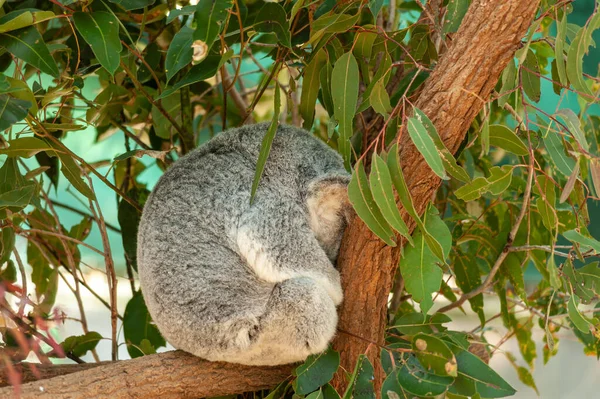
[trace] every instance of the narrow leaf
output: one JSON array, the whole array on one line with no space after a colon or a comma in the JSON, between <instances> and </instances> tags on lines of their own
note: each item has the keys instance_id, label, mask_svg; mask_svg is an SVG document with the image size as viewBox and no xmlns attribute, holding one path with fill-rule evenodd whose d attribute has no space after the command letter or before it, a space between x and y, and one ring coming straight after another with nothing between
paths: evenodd
<instances>
[{"instance_id":1,"label":"narrow leaf","mask_svg":"<svg viewBox=\"0 0 600 399\"><path fill-rule=\"evenodd\" d=\"M352 175L348 188L348 193L349 199L358 215L369 228L374 233L390 246L395 246L394 237L392 230L382 214L373 198L368 182L367 176L360 160L355 166L355 171Z\"/></svg>"},{"instance_id":2,"label":"narrow leaf","mask_svg":"<svg viewBox=\"0 0 600 399\"><path fill-rule=\"evenodd\" d=\"M58 68L37 28L32 26L21 29L0 34L0 46L5 48L10 53L35 67L41 71L57 78L60 74Z\"/></svg>"},{"instance_id":3,"label":"narrow leaf","mask_svg":"<svg viewBox=\"0 0 600 399\"><path fill-rule=\"evenodd\" d=\"M113 76L118 67L120 62L120 54L122 47L119 36L119 22L113 14L107 12L99 11L90 13L82 12L77 12L73 14L73 18L75 26L84 39L90 46L96 57L102 66Z\"/></svg>"},{"instance_id":4,"label":"narrow leaf","mask_svg":"<svg viewBox=\"0 0 600 399\"><path fill-rule=\"evenodd\" d=\"M192 47L194 30L184 25L174 36L168 49L165 61L165 68L167 76L167 81L169 81L176 73L187 65L192 61L192 57L193 51Z\"/></svg>"},{"instance_id":5,"label":"narrow leaf","mask_svg":"<svg viewBox=\"0 0 600 399\"><path fill-rule=\"evenodd\" d=\"M257 162L255 174L252 185L250 201L252 204L263 172L270 152L271 146L279 125L279 117L281 104L280 95L280 89L278 84L276 82L274 100L274 113L269 127L261 143L261 148Z\"/></svg>"},{"instance_id":6,"label":"narrow leaf","mask_svg":"<svg viewBox=\"0 0 600 399\"><path fill-rule=\"evenodd\" d=\"M228 15L228 10L232 8L233 3L232 0L221 0L217 1L211 0L201 0L197 3L195 15L196 28L193 35L194 41L200 41L207 45L206 53L208 54L217 37L224 27L224 22Z\"/></svg>"},{"instance_id":7,"label":"narrow leaf","mask_svg":"<svg viewBox=\"0 0 600 399\"><path fill-rule=\"evenodd\" d=\"M505 126L501 125L490 125L490 144L496 146L520 156L524 156L528 155L528 148L514 132Z\"/></svg>"},{"instance_id":8,"label":"narrow leaf","mask_svg":"<svg viewBox=\"0 0 600 399\"><path fill-rule=\"evenodd\" d=\"M334 115L339 124L339 131L338 148L344 159L346 168L349 169L351 160L351 148L350 139L353 134L353 121L356 109L358 98L359 76L358 64L351 52L347 52L337 60L333 69L331 86L334 109Z\"/></svg>"},{"instance_id":9,"label":"narrow leaf","mask_svg":"<svg viewBox=\"0 0 600 399\"><path fill-rule=\"evenodd\" d=\"M412 140L418 150L423 156L429 166L434 172L438 176L443 179L448 179L440 155L437 150L433 140L425 128L422 122L416 116L408 118L407 124L409 133Z\"/></svg>"},{"instance_id":10,"label":"narrow leaf","mask_svg":"<svg viewBox=\"0 0 600 399\"><path fill-rule=\"evenodd\" d=\"M369 180L373 197L386 221L397 231L408 240L411 245L414 245L407 226L403 220L396 204L393 192L393 186L390 173L384 160L374 152L371 167L371 172Z\"/></svg>"},{"instance_id":11,"label":"narrow leaf","mask_svg":"<svg viewBox=\"0 0 600 399\"><path fill-rule=\"evenodd\" d=\"M300 105L300 113L304 121L303 128L309 131L313 124L316 100L319 92L320 83L320 77L326 62L327 62L327 54L322 48L314 56L310 62L306 67L304 71Z\"/></svg>"}]
</instances>

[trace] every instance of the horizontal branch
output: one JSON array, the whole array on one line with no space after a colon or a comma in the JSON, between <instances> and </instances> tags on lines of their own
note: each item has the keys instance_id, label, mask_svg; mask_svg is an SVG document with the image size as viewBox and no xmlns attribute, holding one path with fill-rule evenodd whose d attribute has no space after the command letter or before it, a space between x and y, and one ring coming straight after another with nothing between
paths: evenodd
<instances>
[{"instance_id":1,"label":"horizontal branch","mask_svg":"<svg viewBox=\"0 0 600 399\"><path fill-rule=\"evenodd\" d=\"M127 398L191 398L213 397L272 388L289 377L295 365L271 367L256 367L220 362L210 362L181 351L171 351L128 360L113 362L107 362L98 367L89 368L90 364L65 366L56 364L56 370L68 374L58 376L44 369L42 376L53 376L53 378L23 384L20 389L22 399L32 398L73 399L108 398L114 399ZM13 387L0 388L0 397L13 397ZM82 370L74 372L75 368Z\"/></svg>"}]
</instances>

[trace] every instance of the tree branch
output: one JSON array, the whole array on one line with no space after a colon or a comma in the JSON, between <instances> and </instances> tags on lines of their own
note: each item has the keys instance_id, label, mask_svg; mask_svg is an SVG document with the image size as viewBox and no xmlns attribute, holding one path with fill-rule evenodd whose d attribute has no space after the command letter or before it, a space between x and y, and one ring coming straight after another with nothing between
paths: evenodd
<instances>
[{"instance_id":1,"label":"tree branch","mask_svg":"<svg viewBox=\"0 0 600 399\"><path fill-rule=\"evenodd\" d=\"M255 367L219 362L209 362L182 351L170 351L129 360L114 362L107 362L97 367L90 368L90 364L64 366L54 366L61 372L66 374L47 379L23 384L20 389L22 399L35 398L72 399L109 398L113 399L128 398L192 398L213 397L272 388L290 376L295 365L275 367ZM13 397L13 387L0 388L0 397ZM42 373L42 377L55 375Z\"/></svg>"}]
</instances>

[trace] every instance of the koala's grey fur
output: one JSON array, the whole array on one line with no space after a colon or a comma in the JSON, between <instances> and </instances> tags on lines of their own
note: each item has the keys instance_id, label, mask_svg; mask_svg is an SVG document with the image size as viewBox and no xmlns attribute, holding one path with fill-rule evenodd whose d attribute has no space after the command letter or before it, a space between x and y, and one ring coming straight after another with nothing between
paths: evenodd
<instances>
[{"instance_id":1,"label":"koala's grey fur","mask_svg":"<svg viewBox=\"0 0 600 399\"><path fill-rule=\"evenodd\" d=\"M253 365L272 365L296 362L325 349L335 333L337 321L336 307L342 300L339 272L333 266L351 207L347 199L347 185L350 177L344 168L341 157L319 140L299 128L279 125L254 202L250 206L250 192L262 140L269 124L257 124L226 131L176 162L161 178L146 202L139 228L137 261L141 285L150 314L166 339L175 347L212 361L225 361Z\"/></svg>"}]
</instances>

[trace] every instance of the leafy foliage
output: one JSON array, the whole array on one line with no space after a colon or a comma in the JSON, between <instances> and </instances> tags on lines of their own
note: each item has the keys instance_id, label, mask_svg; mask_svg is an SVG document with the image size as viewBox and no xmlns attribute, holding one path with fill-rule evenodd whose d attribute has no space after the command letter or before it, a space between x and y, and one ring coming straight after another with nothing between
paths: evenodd
<instances>
[{"instance_id":1,"label":"leafy foliage","mask_svg":"<svg viewBox=\"0 0 600 399\"><path fill-rule=\"evenodd\" d=\"M586 66L596 44L591 36L600 29L600 14L589 1L588 22L574 24L571 2L543 0L532 27L469 129L466 140L454 155L445 145L443 127L434 125L435 117L413 107L423 85L468 13L470 0L435 2L399 1L210 1L206 0L0 1L0 290L6 322L0 330L7 360L22 361L32 352L41 360L60 357L98 359L99 342L110 341L113 360L122 341L131 357L148 355L167 345L149 316L135 278L137 224L153 178L180 157L224 129L252 121L269 121L252 189L256 191L278 123L302 125L339 152L353 176L347 192L359 218L388 246L406 244L398 268L402 278L393 293L389 330L381 361L387 376L380 393L384 398L441 397L505 397L516 391L469 348L473 341L485 349L488 330L516 337L522 360L506 355L524 384L538 390L531 373L537 354L532 333L545 334L544 362L557 353L558 331L571 330L588 354L600 357L599 322L600 267L589 260L600 255L597 215L591 209L600 194L600 161L598 154L600 77ZM294 381L273 391L268 397L305 396L310 398L375 397L374 365L363 355L350 373L348 392L337 393L329 383L339 366L339 355L331 349L296 368ZM435 199L420 216L409 192L397 137L406 133L433 172L442 180ZM60 286L77 302L82 333L56 340L51 330L66 318L55 303ZM91 293L110 312L108 335L89 330L86 311L90 305L84 293ZM455 309L468 302L481 323L470 335L447 328ZM90 285L91 254L107 282L102 290ZM129 286L123 314L117 304L117 286ZM85 151L93 144L105 149L98 158Z\"/></svg>"}]
</instances>

